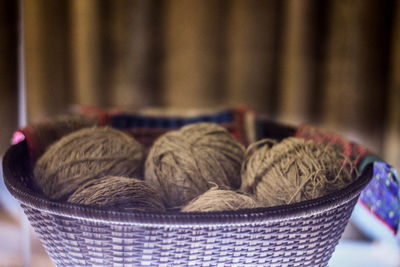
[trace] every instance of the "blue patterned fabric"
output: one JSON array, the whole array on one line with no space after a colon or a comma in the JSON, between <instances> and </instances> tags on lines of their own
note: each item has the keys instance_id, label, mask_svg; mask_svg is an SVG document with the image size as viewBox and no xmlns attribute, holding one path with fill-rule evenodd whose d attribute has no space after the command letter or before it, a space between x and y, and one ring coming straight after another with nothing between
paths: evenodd
<instances>
[{"instance_id":1,"label":"blue patterned fabric","mask_svg":"<svg viewBox=\"0 0 400 267\"><path fill-rule=\"evenodd\" d=\"M400 214L399 191L399 181L397 173L395 169L386 163L381 161L377 161L373 163L373 177L371 181L363 191L360 196L359 202L373 214L395 234L397 233L399 224Z\"/></svg>"},{"instance_id":2,"label":"blue patterned fabric","mask_svg":"<svg viewBox=\"0 0 400 267\"><path fill-rule=\"evenodd\" d=\"M124 129L129 128L146 128L144 127L153 128L179 128L185 125L200 122L211 122L220 124L223 123L231 123L233 120L233 112L230 110L226 110L218 112L212 114L189 117L180 117L178 116L174 117L170 116L166 117L153 117L140 115L124 114L116 114L111 117L111 126L116 128L120 128Z\"/></svg>"}]
</instances>

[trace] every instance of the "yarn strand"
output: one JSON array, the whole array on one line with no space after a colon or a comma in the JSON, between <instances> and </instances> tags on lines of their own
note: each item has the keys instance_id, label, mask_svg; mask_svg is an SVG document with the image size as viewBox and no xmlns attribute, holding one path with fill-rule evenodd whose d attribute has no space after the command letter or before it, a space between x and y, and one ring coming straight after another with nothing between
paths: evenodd
<instances>
[{"instance_id":1,"label":"yarn strand","mask_svg":"<svg viewBox=\"0 0 400 267\"><path fill-rule=\"evenodd\" d=\"M348 185L356 176L355 168L348 159L327 146L317 144L311 141L291 137L286 139L279 143L269 140L262 140L248 147L242 169L242 185L241 190L255 195L256 200L262 202L264 206L286 205L305 200L313 199L333 192Z\"/></svg>"},{"instance_id":2,"label":"yarn strand","mask_svg":"<svg viewBox=\"0 0 400 267\"><path fill-rule=\"evenodd\" d=\"M176 131L171 131L158 138L154 143L149 152L145 166L145 180L152 186L163 192L164 200L169 208L174 208L183 206L191 200L206 191L210 188L210 183L214 183L223 188L227 188L238 189L241 184L240 169L244 156L244 147L234 139L232 135L224 128L214 123L197 123L182 127L182 128Z\"/></svg>"}]
</instances>

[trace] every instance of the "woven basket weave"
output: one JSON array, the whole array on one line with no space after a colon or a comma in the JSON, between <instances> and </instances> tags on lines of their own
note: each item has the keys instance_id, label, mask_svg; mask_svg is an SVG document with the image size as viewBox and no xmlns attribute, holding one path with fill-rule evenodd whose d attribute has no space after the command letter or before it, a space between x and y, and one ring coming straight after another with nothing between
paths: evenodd
<instances>
[{"instance_id":1,"label":"woven basket weave","mask_svg":"<svg viewBox=\"0 0 400 267\"><path fill-rule=\"evenodd\" d=\"M372 177L372 168L368 165L355 182L336 193L313 200L285 206L245 210L234 212L188 213L164 213L118 212L65 203L50 201L32 190L30 185L32 170L26 142L24 141L10 147L3 160L3 167L5 183L10 192L21 204L29 220L49 255L57 266L245 266L326 266L343 232L360 193Z\"/></svg>"}]
</instances>

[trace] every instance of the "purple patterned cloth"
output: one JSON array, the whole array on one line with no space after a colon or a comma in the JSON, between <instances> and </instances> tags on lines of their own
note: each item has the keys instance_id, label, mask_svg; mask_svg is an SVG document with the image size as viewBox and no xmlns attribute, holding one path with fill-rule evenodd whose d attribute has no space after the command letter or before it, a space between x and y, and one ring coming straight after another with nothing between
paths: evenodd
<instances>
[{"instance_id":1,"label":"purple patterned cloth","mask_svg":"<svg viewBox=\"0 0 400 267\"><path fill-rule=\"evenodd\" d=\"M399 191L399 180L395 169L386 163L379 161L375 161L373 167L373 177L371 181L362 192L359 199L360 204L366 208L373 214L395 234L397 233L398 229L400 214Z\"/></svg>"}]
</instances>

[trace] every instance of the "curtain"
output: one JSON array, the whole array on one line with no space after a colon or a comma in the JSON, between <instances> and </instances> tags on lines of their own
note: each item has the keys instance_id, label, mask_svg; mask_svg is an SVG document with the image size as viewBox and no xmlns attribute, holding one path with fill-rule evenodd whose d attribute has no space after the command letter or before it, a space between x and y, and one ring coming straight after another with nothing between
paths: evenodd
<instances>
[{"instance_id":1,"label":"curtain","mask_svg":"<svg viewBox=\"0 0 400 267\"><path fill-rule=\"evenodd\" d=\"M400 156L397 148L400 141L400 111L397 104L400 99L400 7L396 1L355 0L284 0L210 0L194 1L164 0L84 0L25 0L23 18L25 33L26 84L28 121L33 122L64 112L72 105L92 105L106 108L117 107L133 111L144 107L209 108L243 105L278 121L295 125L304 122L310 122L338 132L365 145L399 168ZM0 64L0 114L3 125L0 137L1 153L7 148L12 131L17 127L17 4L6 0L0 0L0 50L2 57Z\"/></svg>"}]
</instances>

